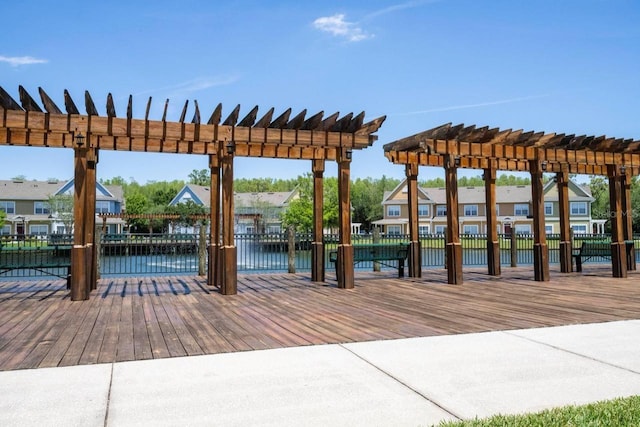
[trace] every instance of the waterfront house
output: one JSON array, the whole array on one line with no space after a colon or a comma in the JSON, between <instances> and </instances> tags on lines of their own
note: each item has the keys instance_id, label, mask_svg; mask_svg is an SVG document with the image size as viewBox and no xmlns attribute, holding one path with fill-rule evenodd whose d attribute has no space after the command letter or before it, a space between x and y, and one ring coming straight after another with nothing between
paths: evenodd
<instances>
[{"instance_id":1,"label":"waterfront house","mask_svg":"<svg viewBox=\"0 0 640 427\"><path fill-rule=\"evenodd\" d=\"M513 230L521 234L531 234L533 225L531 193L530 185L518 185L514 186L498 186L496 190L496 211L498 232L508 234ZM447 221L446 196L446 188L429 188L419 187L418 194L419 234L444 233ZM486 234L486 216L485 187L458 187L460 234ZM408 234L408 214L407 185L405 180L393 190L385 193L383 199L383 219L372 222L387 234ZM587 187L569 181L569 192L570 225L575 233L603 233L604 221L591 219L591 205L594 200ZM545 228L547 233L560 233L557 185L554 180L549 180L544 187Z\"/></svg>"},{"instance_id":2,"label":"waterfront house","mask_svg":"<svg viewBox=\"0 0 640 427\"><path fill-rule=\"evenodd\" d=\"M63 195L73 196L74 188L74 179L64 182L56 180L40 181L15 179L13 180L0 180L0 211L6 212L6 222L0 230L0 234L25 235L45 235L53 233L71 233L69 226L65 224L64 213L58 212L49 205L50 196ZM122 186L107 186L96 183L96 213L121 213L124 207L124 200ZM124 221L117 218L108 218L106 225L106 233L119 233L123 231ZM67 214L72 215L72 210Z\"/></svg>"},{"instance_id":3,"label":"waterfront house","mask_svg":"<svg viewBox=\"0 0 640 427\"><path fill-rule=\"evenodd\" d=\"M291 201L299 197L299 193L297 189L287 192L266 192L234 193L234 232L239 234L250 233L278 233L282 232L281 215L288 206ZM191 201L210 210L210 192L209 187L191 184L186 184L170 202L170 206ZM189 232L185 228L183 232Z\"/></svg>"}]
</instances>

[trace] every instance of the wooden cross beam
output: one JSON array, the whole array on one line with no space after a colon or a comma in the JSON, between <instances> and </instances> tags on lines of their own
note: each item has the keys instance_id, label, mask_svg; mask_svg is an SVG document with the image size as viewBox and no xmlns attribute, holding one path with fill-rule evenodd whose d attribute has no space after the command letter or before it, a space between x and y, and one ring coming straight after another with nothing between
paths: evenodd
<instances>
[{"instance_id":1,"label":"wooden cross beam","mask_svg":"<svg viewBox=\"0 0 640 427\"><path fill-rule=\"evenodd\" d=\"M323 113L318 113L305 120L306 110L289 120L291 109L272 121L273 109L269 110L261 119L256 121L259 109L255 106L245 117L239 120L240 105L236 106L226 120L222 121L222 107L218 104L207 124L200 123L200 112L197 102L193 120L189 123L185 122L188 102L186 102L179 121L175 122L166 120L167 100L162 120L149 120L150 97L144 119L132 119L132 97L130 97L126 117L117 118L112 96L107 97L106 116L100 116L89 92L85 92L86 115L80 114L69 93L65 90L65 107L68 113L64 115L47 94L39 87L39 92L46 112L44 112L24 88L20 87L20 105L4 89L0 88L0 145L73 148L75 135L83 133L89 148L110 150L215 155L228 144L233 144L235 156L298 159L316 159L337 160L340 149L346 148L354 150L368 148L377 138L374 134L385 120L384 116L364 124L364 112L354 117L351 112L339 119L337 113L322 121Z\"/></svg>"}]
</instances>

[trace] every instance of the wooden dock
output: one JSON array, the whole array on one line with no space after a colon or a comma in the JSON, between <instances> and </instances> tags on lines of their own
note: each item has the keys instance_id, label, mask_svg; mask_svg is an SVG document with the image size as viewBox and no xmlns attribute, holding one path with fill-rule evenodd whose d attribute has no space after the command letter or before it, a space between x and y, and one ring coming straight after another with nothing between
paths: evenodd
<instances>
[{"instance_id":1,"label":"wooden dock","mask_svg":"<svg viewBox=\"0 0 640 427\"><path fill-rule=\"evenodd\" d=\"M552 269L551 282L534 282L531 267L506 268L500 278L488 276L485 269L465 269L464 285L447 285L446 270L426 270L422 279L396 278L394 272L357 272L354 290L337 289L334 279L322 284L312 283L308 274L239 275L238 296L224 296L207 287L205 279L194 276L153 277L102 279L88 301L71 302L63 280L0 281L0 370L63 366L207 354L331 343L339 343L609 321L640 318L640 272L632 271L626 279L611 278L611 266L587 264L582 273L562 274Z\"/></svg>"}]
</instances>

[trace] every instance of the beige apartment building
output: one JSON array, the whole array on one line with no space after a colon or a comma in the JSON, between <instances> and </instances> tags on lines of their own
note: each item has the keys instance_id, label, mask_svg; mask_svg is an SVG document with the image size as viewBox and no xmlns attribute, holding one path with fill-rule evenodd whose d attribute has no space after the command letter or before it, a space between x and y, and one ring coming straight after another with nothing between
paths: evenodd
<instances>
[{"instance_id":1,"label":"beige apartment building","mask_svg":"<svg viewBox=\"0 0 640 427\"><path fill-rule=\"evenodd\" d=\"M531 234L533 229L531 187L526 185L496 187L496 211L498 232L508 234L513 230L519 234ZM460 234L487 234L485 193L485 187L458 187ZM447 221L446 188L418 188L419 234L444 233ZM392 191L385 193L382 202L384 214L383 219L372 222L386 234L408 234L408 213L407 186L405 180ZM604 220L595 220L591 218L591 205L594 200L587 187L569 181L569 192L570 225L575 233L604 233ZM547 233L560 233L557 186L554 180L549 180L544 187L545 228Z\"/></svg>"}]
</instances>

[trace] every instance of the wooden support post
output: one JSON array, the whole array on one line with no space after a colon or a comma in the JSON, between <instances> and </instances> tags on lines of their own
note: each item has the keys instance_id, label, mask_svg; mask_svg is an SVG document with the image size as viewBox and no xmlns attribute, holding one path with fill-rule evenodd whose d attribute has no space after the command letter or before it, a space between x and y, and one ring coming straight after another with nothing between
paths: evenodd
<instances>
[{"instance_id":1,"label":"wooden support post","mask_svg":"<svg viewBox=\"0 0 640 427\"><path fill-rule=\"evenodd\" d=\"M518 251L517 244L517 236L515 231L515 227L512 225L510 236L510 266L513 267L517 267L517 255Z\"/></svg>"},{"instance_id":2,"label":"wooden support post","mask_svg":"<svg viewBox=\"0 0 640 427\"><path fill-rule=\"evenodd\" d=\"M560 252L559 256L560 260L560 269L562 273L568 273L573 271L572 252L573 249L571 237L571 232L569 216L569 195L568 190L569 176L568 171L563 171L556 174L556 182L559 200L558 204L560 224L560 241L559 246Z\"/></svg>"},{"instance_id":3,"label":"wooden support post","mask_svg":"<svg viewBox=\"0 0 640 427\"><path fill-rule=\"evenodd\" d=\"M488 274L492 276L498 276L501 274L500 249L497 226L496 201L496 168L492 161L491 167L484 169L485 197L487 228L487 258Z\"/></svg>"},{"instance_id":4,"label":"wooden support post","mask_svg":"<svg viewBox=\"0 0 640 427\"><path fill-rule=\"evenodd\" d=\"M86 193L86 206L85 211L86 215L85 226L85 230L87 250L89 254L86 256L90 259L87 276L88 281L89 291L97 289L97 264L98 258L96 252L95 238L96 224L96 218L95 214L96 200L97 171L98 155L98 150L94 148L88 148L87 157ZM91 136L87 134L86 141L90 146Z\"/></svg>"},{"instance_id":5,"label":"wooden support post","mask_svg":"<svg viewBox=\"0 0 640 427\"><path fill-rule=\"evenodd\" d=\"M539 160L533 160L529 161L531 177L532 201L534 241L534 276L536 281L550 281L549 268L548 248L546 240L544 201L544 195L543 176L541 164Z\"/></svg>"},{"instance_id":6,"label":"wooden support post","mask_svg":"<svg viewBox=\"0 0 640 427\"><path fill-rule=\"evenodd\" d=\"M295 239L296 235L294 226L289 226L287 230L288 244L287 243L288 257L288 273L296 273L295 260L296 251L295 244Z\"/></svg>"},{"instance_id":7,"label":"wooden support post","mask_svg":"<svg viewBox=\"0 0 640 427\"><path fill-rule=\"evenodd\" d=\"M375 244L380 243L380 231L378 227L373 228L372 238L372 242ZM376 261L373 261L373 271L376 272L380 272L381 270L381 266L380 262Z\"/></svg>"},{"instance_id":8,"label":"wooden support post","mask_svg":"<svg viewBox=\"0 0 640 427\"><path fill-rule=\"evenodd\" d=\"M632 173L631 168L625 168L624 174L621 173L621 182L622 210L624 219L623 224L627 263L627 270L636 270L635 248L633 236L633 211L631 195L631 191Z\"/></svg>"},{"instance_id":9,"label":"wooden support post","mask_svg":"<svg viewBox=\"0 0 640 427\"><path fill-rule=\"evenodd\" d=\"M619 165L608 164L607 169L609 184L610 216L611 222L611 248L612 270L613 277L623 278L627 276L627 268L626 247L624 239L624 219L622 209L622 183L620 177Z\"/></svg>"},{"instance_id":10,"label":"wooden support post","mask_svg":"<svg viewBox=\"0 0 640 427\"><path fill-rule=\"evenodd\" d=\"M325 160L312 160L313 184L313 215L312 258L312 263L311 280L315 282L325 282L325 253L323 239L323 175L325 168Z\"/></svg>"},{"instance_id":11,"label":"wooden support post","mask_svg":"<svg viewBox=\"0 0 640 427\"><path fill-rule=\"evenodd\" d=\"M350 149L341 148L338 159L338 184L339 226L339 242L337 250L337 257L336 270L338 287L348 289L354 288L354 251L351 240L351 217L350 194L350 171L351 153Z\"/></svg>"},{"instance_id":12,"label":"wooden support post","mask_svg":"<svg viewBox=\"0 0 640 427\"><path fill-rule=\"evenodd\" d=\"M222 277L221 273L220 250L220 162L220 152L218 149L216 154L209 155L210 179L210 222L208 256L208 261L207 284L210 286L220 287Z\"/></svg>"},{"instance_id":13,"label":"wooden support post","mask_svg":"<svg viewBox=\"0 0 640 427\"><path fill-rule=\"evenodd\" d=\"M463 284L462 261L462 251L460 239L459 224L458 192L457 183L457 168L455 156L450 155L446 155L444 161L446 193L447 217L446 240L446 247L445 251L446 257L446 265L448 280L448 284Z\"/></svg>"},{"instance_id":14,"label":"wooden support post","mask_svg":"<svg viewBox=\"0 0 640 427\"><path fill-rule=\"evenodd\" d=\"M222 274L221 293L224 295L233 295L237 294L237 250L234 240L234 202L233 179L233 153L225 153L222 159L222 259L222 266L223 270Z\"/></svg>"},{"instance_id":15,"label":"wooden support post","mask_svg":"<svg viewBox=\"0 0 640 427\"><path fill-rule=\"evenodd\" d=\"M71 284L70 297L72 301L88 300L89 296L89 288L87 285L90 276L86 276L89 270L86 261L85 221L86 219L87 163L87 150L84 146L75 148L74 163L74 230L74 242L71 254Z\"/></svg>"},{"instance_id":16,"label":"wooden support post","mask_svg":"<svg viewBox=\"0 0 640 427\"><path fill-rule=\"evenodd\" d=\"M405 172L407 177L409 218L409 252L408 257L409 277L421 277L421 247L419 237L418 195L418 163L405 164L406 168Z\"/></svg>"}]
</instances>

